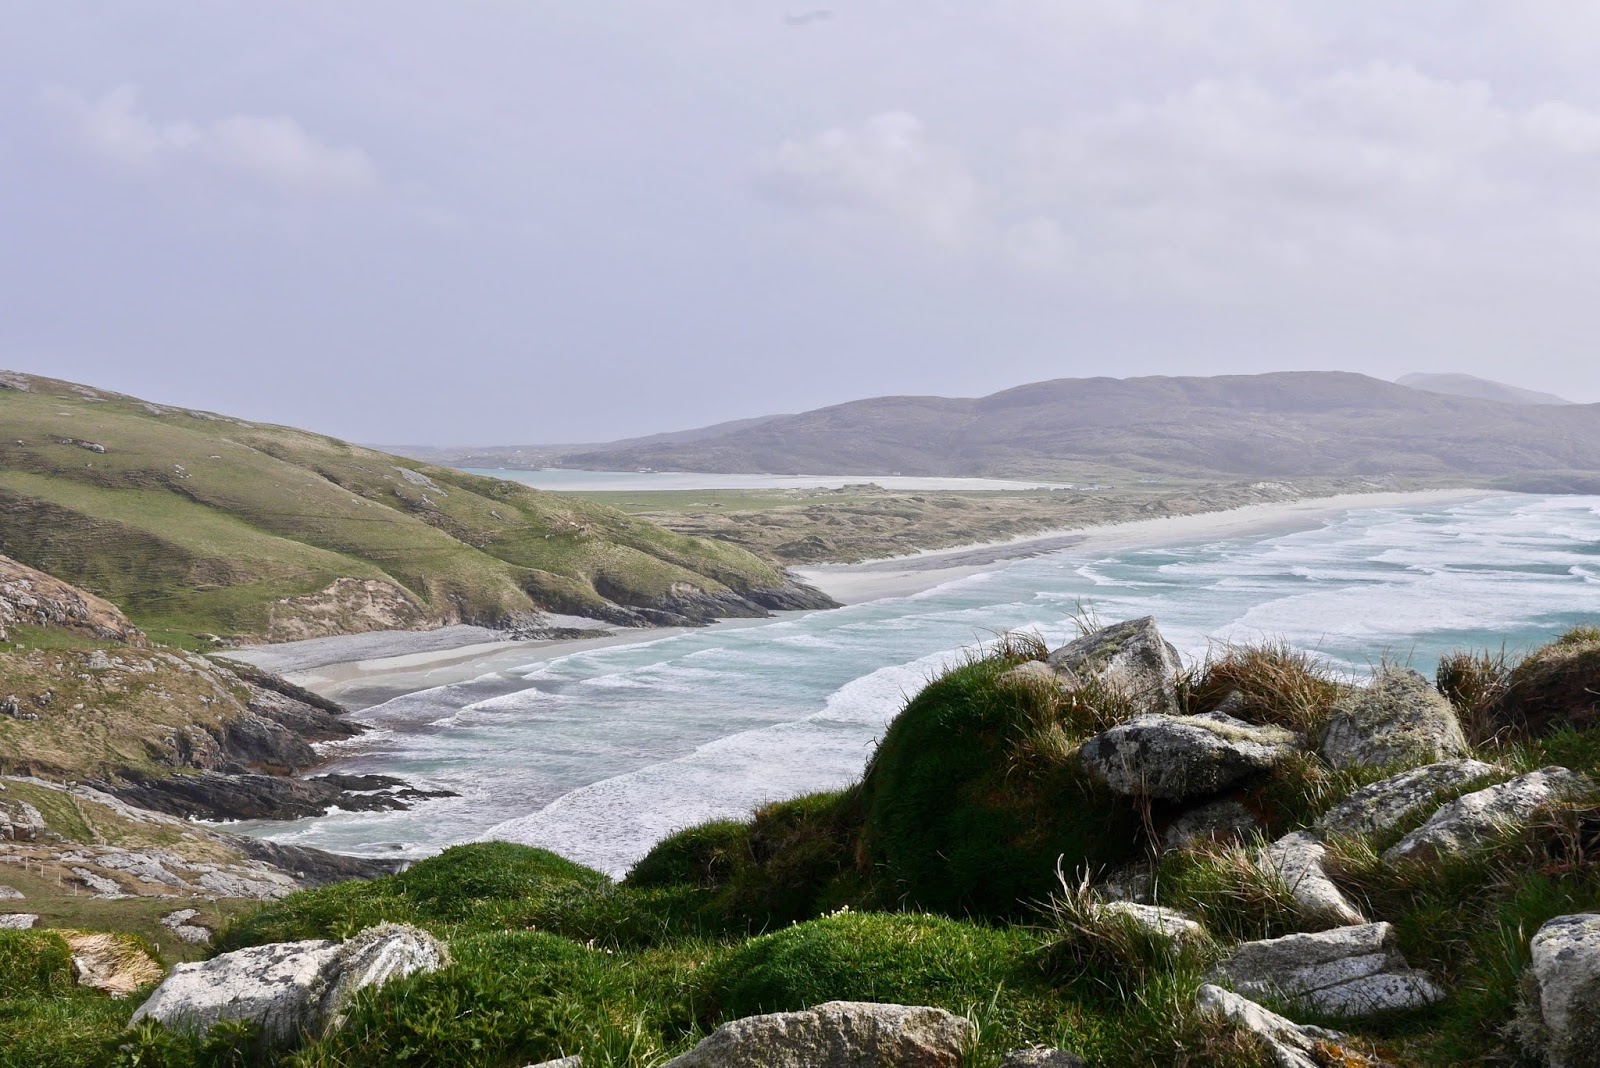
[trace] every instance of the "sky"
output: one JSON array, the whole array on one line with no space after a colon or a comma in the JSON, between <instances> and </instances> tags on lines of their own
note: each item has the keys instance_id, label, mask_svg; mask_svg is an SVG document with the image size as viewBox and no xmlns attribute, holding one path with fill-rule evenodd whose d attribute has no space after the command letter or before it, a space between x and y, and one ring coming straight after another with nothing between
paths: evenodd
<instances>
[{"instance_id":1,"label":"sky","mask_svg":"<svg viewBox=\"0 0 1600 1068\"><path fill-rule=\"evenodd\" d=\"M824 4L754 0L259 1L0 2L0 367L52 375L166 402L307 427L371 444L585 443L888 394L978 395L1045 378L1343 369L1392 378L1411 371L1465 371L1588 402L1600 401L1600 5L1553 0L1502 3L1341 0L825 0Z\"/></svg>"}]
</instances>

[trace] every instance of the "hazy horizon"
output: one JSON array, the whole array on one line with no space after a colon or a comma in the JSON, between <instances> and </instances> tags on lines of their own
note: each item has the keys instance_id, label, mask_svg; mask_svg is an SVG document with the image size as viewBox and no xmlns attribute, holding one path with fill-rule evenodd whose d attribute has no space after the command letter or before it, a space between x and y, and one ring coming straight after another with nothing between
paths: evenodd
<instances>
[{"instance_id":1,"label":"hazy horizon","mask_svg":"<svg viewBox=\"0 0 1600 1068\"><path fill-rule=\"evenodd\" d=\"M1559 4L1309 5L1011 0L977 9L945 3L522 5L331 7L312 3L187 5L151 0L110 12L84 3L10 6L12 32L0 45L0 162L4 175L0 366L379 444L593 443L890 394L976 396L1048 378L1345 369L1391 380L1407 372L1464 372L1585 402L1600 401L1587 282L1600 268L1600 83L1585 46L1600 29L1600 11Z\"/></svg>"}]
</instances>

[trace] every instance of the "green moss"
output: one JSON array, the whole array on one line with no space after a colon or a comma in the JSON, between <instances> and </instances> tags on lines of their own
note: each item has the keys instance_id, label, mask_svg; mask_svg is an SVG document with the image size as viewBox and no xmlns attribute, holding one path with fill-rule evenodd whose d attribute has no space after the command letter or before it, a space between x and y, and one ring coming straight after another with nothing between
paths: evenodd
<instances>
[{"instance_id":1,"label":"green moss","mask_svg":"<svg viewBox=\"0 0 1600 1068\"><path fill-rule=\"evenodd\" d=\"M1039 735L1033 688L996 686L998 676L1021 660L1001 654L960 667L925 687L893 722L867 768L859 793L864 816L863 849L884 894L913 906L955 915L1017 916L1050 893L1059 856L1068 870L1101 868L1123 862L1139 851L1139 825L1132 804L1102 792L1082 774L1068 752L1043 753L1025 743Z\"/></svg>"}]
</instances>

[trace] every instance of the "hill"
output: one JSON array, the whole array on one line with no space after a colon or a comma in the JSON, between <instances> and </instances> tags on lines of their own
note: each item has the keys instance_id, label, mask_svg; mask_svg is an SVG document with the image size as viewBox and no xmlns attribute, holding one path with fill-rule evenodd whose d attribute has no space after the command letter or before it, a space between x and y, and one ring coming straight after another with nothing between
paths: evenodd
<instances>
[{"instance_id":1,"label":"hill","mask_svg":"<svg viewBox=\"0 0 1600 1068\"><path fill-rule=\"evenodd\" d=\"M1448 480L1495 480L1506 486L1553 489L1593 486L1600 473L1600 404L1541 408L1426 392L1364 376L1340 372L1286 372L1248 376L1063 379L1018 387L980 398L880 397L769 419L714 435L674 441L629 441L561 456L560 466L617 470L644 468L731 472L1067 477L1086 467L1203 479L1386 475Z\"/></svg>"},{"instance_id":2,"label":"hill","mask_svg":"<svg viewBox=\"0 0 1600 1068\"><path fill-rule=\"evenodd\" d=\"M674 534L601 505L404 459L314 433L182 409L42 377L0 372L0 551L109 600L155 636L192 645L219 639L276 641L385 628L423 628L456 622L537 629L541 610L586 615L625 625L704 622L719 616L764 614L770 608L826 606L829 602L742 549Z\"/></svg>"},{"instance_id":3,"label":"hill","mask_svg":"<svg viewBox=\"0 0 1600 1068\"><path fill-rule=\"evenodd\" d=\"M1462 373L1412 373L1397 379L1397 384L1426 392L1496 401L1512 404L1533 405L1570 405L1575 403L1553 394L1530 390Z\"/></svg>"}]
</instances>

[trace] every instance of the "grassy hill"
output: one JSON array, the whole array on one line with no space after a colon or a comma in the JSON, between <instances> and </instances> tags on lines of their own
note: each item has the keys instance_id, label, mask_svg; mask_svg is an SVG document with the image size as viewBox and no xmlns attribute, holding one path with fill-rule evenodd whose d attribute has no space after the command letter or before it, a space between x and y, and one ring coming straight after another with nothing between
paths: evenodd
<instances>
[{"instance_id":1,"label":"grassy hill","mask_svg":"<svg viewBox=\"0 0 1600 1068\"><path fill-rule=\"evenodd\" d=\"M1593 487L1600 479L1600 404L1538 407L1427 392L1349 372L1286 372L1245 376L1064 379L1022 386L981 398L879 397L666 440L639 439L563 454L561 466L615 470L638 469L913 475L1065 476L1087 467L1197 478L1334 477L1391 474L1415 478L1493 480L1508 487L1552 489Z\"/></svg>"},{"instance_id":2,"label":"grassy hill","mask_svg":"<svg viewBox=\"0 0 1600 1068\"><path fill-rule=\"evenodd\" d=\"M782 573L741 549L674 534L606 507L396 457L322 435L158 404L37 376L0 373L0 551L109 599L154 637L188 644L220 638L282 640L390 627L413 628L460 621L505 626L544 610L597 615L619 623L692 622L808 603Z\"/></svg>"}]
</instances>

